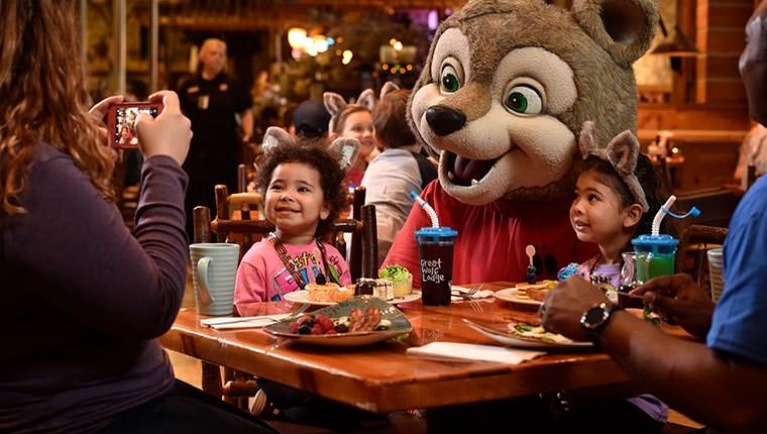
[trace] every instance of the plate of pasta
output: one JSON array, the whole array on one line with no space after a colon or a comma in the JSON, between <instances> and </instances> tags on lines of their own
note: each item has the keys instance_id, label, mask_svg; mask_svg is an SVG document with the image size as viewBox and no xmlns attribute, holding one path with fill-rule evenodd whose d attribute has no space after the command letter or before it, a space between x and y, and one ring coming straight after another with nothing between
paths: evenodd
<instances>
[{"instance_id":1,"label":"plate of pasta","mask_svg":"<svg viewBox=\"0 0 767 434\"><path fill-rule=\"evenodd\" d=\"M587 342L574 341L562 335L546 331L542 326L519 322L512 322L500 324L484 325L466 319L462 319L470 328L496 341L512 347L536 349L584 348L593 347L593 343Z\"/></svg>"}]
</instances>

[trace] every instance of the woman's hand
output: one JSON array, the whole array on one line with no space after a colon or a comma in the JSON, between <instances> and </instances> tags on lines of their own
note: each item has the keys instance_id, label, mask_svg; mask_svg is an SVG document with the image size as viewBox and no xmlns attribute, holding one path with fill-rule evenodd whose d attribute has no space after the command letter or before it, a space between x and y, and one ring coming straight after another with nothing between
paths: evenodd
<instances>
[{"instance_id":1,"label":"woman's hand","mask_svg":"<svg viewBox=\"0 0 767 434\"><path fill-rule=\"evenodd\" d=\"M178 96L175 92L166 90L158 92L149 96L149 101L160 102L164 105L162 112L156 118L144 113L139 113L135 122L135 127L139 140L141 153L145 157L156 155L167 155L172 157L181 165L187 157L192 136L191 123L181 112Z\"/></svg>"},{"instance_id":2,"label":"woman's hand","mask_svg":"<svg viewBox=\"0 0 767 434\"><path fill-rule=\"evenodd\" d=\"M89 110L89 114L93 117L95 121L101 123L103 119L107 113L110 105L117 104L124 102L124 95L115 95L106 98L101 101L95 105Z\"/></svg>"},{"instance_id":3,"label":"woman's hand","mask_svg":"<svg viewBox=\"0 0 767 434\"><path fill-rule=\"evenodd\" d=\"M596 304L609 301L602 289L589 283L579 276L573 276L555 286L547 295L540 309L541 323L546 330L563 335L575 340L583 341L587 338L581 329L580 318L586 311Z\"/></svg>"},{"instance_id":4,"label":"woman's hand","mask_svg":"<svg viewBox=\"0 0 767 434\"><path fill-rule=\"evenodd\" d=\"M90 116L94 119L94 121L98 126L98 132L100 140L112 151L114 158L118 158L118 152L114 147L110 146L107 128L104 125L103 121L109 109L109 105L122 103L124 100L124 95L115 95L105 98L93 106L89 111Z\"/></svg>"},{"instance_id":5,"label":"woman's hand","mask_svg":"<svg viewBox=\"0 0 767 434\"><path fill-rule=\"evenodd\" d=\"M642 296L645 303L665 316L672 316L682 328L692 335L700 339L704 339L710 327L715 304L705 292L686 274L676 274L653 278L643 285L630 291L630 295Z\"/></svg>"}]
</instances>

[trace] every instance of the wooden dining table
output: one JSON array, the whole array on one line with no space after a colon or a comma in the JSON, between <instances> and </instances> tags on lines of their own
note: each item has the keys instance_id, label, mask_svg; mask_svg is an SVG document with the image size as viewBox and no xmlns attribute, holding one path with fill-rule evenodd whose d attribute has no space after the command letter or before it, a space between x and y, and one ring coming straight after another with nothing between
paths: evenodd
<instances>
[{"instance_id":1,"label":"wooden dining table","mask_svg":"<svg viewBox=\"0 0 767 434\"><path fill-rule=\"evenodd\" d=\"M462 318L489 324L515 321L538 322L537 309L491 297L483 300L454 302L448 307L424 307L420 300L397 305L414 327L407 338L360 347L344 348L316 347L275 337L260 329L215 330L199 323L206 317L198 314L194 308L182 309L170 331L160 338L166 349L265 378L372 412L382 414L405 409L455 408L468 404L597 386L624 386L629 381L626 373L605 354L592 347L564 348L516 365L495 362L428 359L406 354L407 348L437 341L492 345L503 345L470 328ZM242 307L244 315L261 315L288 311L297 307L287 302L259 303ZM484 283L483 289L498 290L514 286L511 282Z\"/></svg>"}]
</instances>

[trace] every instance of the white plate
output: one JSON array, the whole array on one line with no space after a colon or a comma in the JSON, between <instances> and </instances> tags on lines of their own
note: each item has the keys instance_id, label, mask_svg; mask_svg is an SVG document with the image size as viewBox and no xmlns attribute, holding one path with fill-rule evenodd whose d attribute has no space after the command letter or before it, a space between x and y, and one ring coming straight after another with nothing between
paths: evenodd
<instances>
[{"instance_id":1,"label":"white plate","mask_svg":"<svg viewBox=\"0 0 767 434\"><path fill-rule=\"evenodd\" d=\"M521 299L517 297L517 288L516 287L512 288L508 288L500 290L495 292L495 297L501 300L509 302L516 304L524 305L534 307L539 307L542 303L542 302L527 298L525 299Z\"/></svg>"},{"instance_id":2,"label":"white plate","mask_svg":"<svg viewBox=\"0 0 767 434\"><path fill-rule=\"evenodd\" d=\"M287 301L295 303L308 304L320 306L329 306L336 305L336 302L309 301L306 296L306 291L299 290L285 294L284 299ZM421 293L416 291L404 297L386 301L390 304L396 305L397 304L415 301L421 298Z\"/></svg>"},{"instance_id":3,"label":"white plate","mask_svg":"<svg viewBox=\"0 0 767 434\"><path fill-rule=\"evenodd\" d=\"M577 342L573 341L563 342L555 342L545 341L531 337L523 336L515 334L509 326L509 324L503 324L502 327L509 327L508 331L499 330L478 324L466 319L462 319L468 326L478 332L496 341L512 347L535 349L549 349L576 348L593 347L593 343L589 342Z\"/></svg>"}]
</instances>

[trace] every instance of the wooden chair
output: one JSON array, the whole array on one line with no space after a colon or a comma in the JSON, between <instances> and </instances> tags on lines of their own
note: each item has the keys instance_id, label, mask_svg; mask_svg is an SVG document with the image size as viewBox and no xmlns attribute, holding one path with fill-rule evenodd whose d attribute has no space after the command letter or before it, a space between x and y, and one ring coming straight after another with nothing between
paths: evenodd
<instances>
[{"instance_id":1,"label":"wooden chair","mask_svg":"<svg viewBox=\"0 0 767 434\"><path fill-rule=\"evenodd\" d=\"M241 219L233 219L231 213L232 209L243 210L243 204L251 206L261 201L260 195L238 193L229 195L227 185L215 185L217 216L211 220L209 208L199 205L193 209L194 242L235 242L240 244L240 258L256 242L274 230L274 226L266 220L246 219L247 214L243 213ZM336 219L328 241L332 244L346 257L346 251L343 234L351 233L351 251L349 265L352 282L361 277L377 277L377 225L374 205L364 205L365 195L365 188L360 186L355 189L353 201L353 215L361 218ZM248 411L248 398L254 395L258 389L256 383L250 375L229 369L224 369L222 382L220 366L203 362L202 367L202 388L207 392Z\"/></svg>"},{"instance_id":2,"label":"wooden chair","mask_svg":"<svg viewBox=\"0 0 767 434\"><path fill-rule=\"evenodd\" d=\"M360 217L338 219L334 221L333 229L325 241L334 245L344 257L348 257L351 277L354 282L361 277L377 278L377 234L375 205L365 205L365 187L359 186L355 188L352 203L352 215ZM219 242L236 242L241 245L242 256L252 244L274 230L274 226L266 220L246 219L244 213L240 219L233 219L231 213L232 208L242 209L241 204L261 203L260 193L249 193L229 194L226 185L215 185L216 218L212 220L200 220L201 231L207 230L216 235ZM351 243L349 255L343 237L344 233L351 233ZM250 239L240 239L238 235L251 235ZM195 232L199 223L195 219ZM208 229L204 228L209 223Z\"/></svg>"},{"instance_id":3,"label":"wooden chair","mask_svg":"<svg viewBox=\"0 0 767 434\"><path fill-rule=\"evenodd\" d=\"M679 247L677 255L677 271L690 274L695 282L704 289L708 288L710 284L707 251L710 249L721 246L724 242L728 229L722 227L693 224L686 227L681 234Z\"/></svg>"},{"instance_id":4,"label":"wooden chair","mask_svg":"<svg viewBox=\"0 0 767 434\"><path fill-rule=\"evenodd\" d=\"M700 216L694 219L687 219L683 221L692 224L696 224L726 228L733 213L739 202L740 197L730 189L724 188L714 188L678 194L674 208L685 211L695 206L701 211Z\"/></svg>"}]
</instances>

